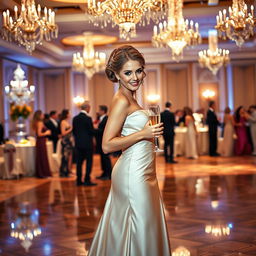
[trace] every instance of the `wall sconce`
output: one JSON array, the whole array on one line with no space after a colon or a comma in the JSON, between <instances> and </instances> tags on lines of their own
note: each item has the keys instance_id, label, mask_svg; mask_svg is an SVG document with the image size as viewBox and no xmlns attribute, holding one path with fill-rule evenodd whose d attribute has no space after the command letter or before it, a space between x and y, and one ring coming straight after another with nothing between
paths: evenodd
<instances>
[{"instance_id":1,"label":"wall sconce","mask_svg":"<svg viewBox=\"0 0 256 256\"><path fill-rule=\"evenodd\" d=\"M85 102L85 98L84 98L80 96L77 96L73 98L73 101L75 105L79 107Z\"/></svg>"},{"instance_id":2,"label":"wall sconce","mask_svg":"<svg viewBox=\"0 0 256 256\"><path fill-rule=\"evenodd\" d=\"M156 94L150 94L152 95L148 95L147 98L148 102L152 104L154 104L158 102L160 98L160 95Z\"/></svg>"},{"instance_id":3,"label":"wall sconce","mask_svg":"<svg viewBox=\"0 0 256 256\"><path fill-rule=\"evenodd\" d=\"M216 94L213 90L207 89L203 91L202 94L203 97L208 100L212 99Z\"/></svg>"}]
</instances>

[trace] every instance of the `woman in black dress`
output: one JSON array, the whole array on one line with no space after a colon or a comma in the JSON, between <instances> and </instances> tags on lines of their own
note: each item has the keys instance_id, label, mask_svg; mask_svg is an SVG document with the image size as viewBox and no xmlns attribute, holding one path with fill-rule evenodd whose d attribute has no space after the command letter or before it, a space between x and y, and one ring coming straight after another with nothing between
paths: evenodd
<instances>
[{"instance_id":1,"label":"woman in black dress","mask_svg":"<svg viewBox=\"0 0 256 256\"><path fill-rule=\"evenodd\" d=\"M36 136L36 176L40 178L44 178L52 176L51 173L48 159L46 146L47 136L51 135L51 131L46 129L43 122L44 116L41 110L37 110L34 114L32 122L32 127L35 132Z\"/></svg>"},{"instance_id":2,"label":"woman in black dress","mask_svg":"<svg viewBox=\"0 0 256 256\"><path fill-rule=\"evenodd\" d=\"M68 177L71 170L72 162L72 154L73 148L71 139L72 135L72 127L69 123L68 121L70 114L69 116L69 111L68 109L64 109L61 114L60 126L61 136L61 142L62 148L61 152L62 154L60 170L60 176L63 177Z\"/></svg>"}]
</instances>

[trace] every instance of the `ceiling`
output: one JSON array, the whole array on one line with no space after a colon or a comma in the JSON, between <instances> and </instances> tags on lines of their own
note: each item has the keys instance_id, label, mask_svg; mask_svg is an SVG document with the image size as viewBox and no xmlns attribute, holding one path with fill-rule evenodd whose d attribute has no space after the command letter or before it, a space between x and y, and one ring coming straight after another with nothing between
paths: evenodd
<instances>
[{"instance_id":1,"label":"ceiling","mask_svg":"<svg viewBox=\"0 0 256 256\"><path fill-rule=\"evenodd\" d=\"M83 0L78 1L74 0L70 3L65 3L57 1L45 0L35 0L36 4L40 4L43 7L49 7L56 12L56 22L59 27L59 34L58 38L49 42L43 42L43 45L38 46L31 56L26 52L24 48L18 46L14 43L10 43L0 39L0 56L12 60L40 68L57 67L64 67L71 66L72 54L83 49L79 46L69 46L62 43L64 37L77 35L87 31L99 34L114 36L118 36L118 26L114 27L110 26L106 28L95 27L89 23L88 16L86 13L86 3L74 3L77 2L83 2ZM232 5L232 1L220 0L209 0L209 2L204 0L184 0L184 17L199 23L199 29L203 39L203 44L192 49L186 49L184 53L184 60L189 61L196 60L198 50L205 49L209 46L207 39L208 30L214 28L216 21L216 15L218 11ZM140 49L144 54L147 62L152 63L172 62L171 57L171 51L168 49L161 49L153 48L151 41L152 32L154 23L146 27L137 26L137 37L128 42L119 39L117 42L103 46L96 46L97 49L106 51L107 55L114 48L122 44L127 43L131 44ZM219 41L220 46L230 50L232 59L241 58L256 58L256 40L253 38L248 42L239 50L236 46L234 42L228 41ZM0 13L7 9L13 10L14 5L20 6L21 0L0 0ZM252 4L252 1L245 2Z\"/></svg>"}]
</instances>

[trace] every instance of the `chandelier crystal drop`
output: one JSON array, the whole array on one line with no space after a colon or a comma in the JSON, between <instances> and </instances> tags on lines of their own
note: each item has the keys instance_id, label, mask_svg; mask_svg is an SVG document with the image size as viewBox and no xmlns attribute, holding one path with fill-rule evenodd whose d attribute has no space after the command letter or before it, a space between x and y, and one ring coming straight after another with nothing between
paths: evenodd
<instances>
[{"instance_id":1,"label":"chandelier crystal drop","mask_svg":"<svg viewBox=\"0 0 256 256\"><path fill-rule=\"evenodd\" d=\"M254 33L254 7L252 4L249 12L248 8L244 1L245 0L233 0L232 7L228 7L229 16L228 18L226 9L219 11L219 15L216 16L217 25L214 27L218 30L219 36L225 39L227 37L231 40L235 41L237 46L241 47L246 40L251 37Z\"/></svg>"},{"instance_id":2,"label":"chandelier crystal drop","mask_svg":"<svg viewBox=\"0 0 256 256\"><path fill-rule=\"evenodd\" d=\"M96 26L106 27L112 21L112 25L118 25L120 34L120 38L128 40L131 38L136 37L136 25L138 24L144 26L150 22L150 20L157 22L165 16L165 7L164 0L107 0L103 1L93 0L88 0L88 12L90 15L90 21Z\"/></svg>"},{"instance_id":3,"label":"chandelier crystal drop","mask_svg":"<svg viewBox=\"0 0 256 256\"><path fill-rule=\"evenodd\" d=\"M8 41L16 40L20 45L25 47L27 51L31 54L35 49L36 45L41 44L43 40L49 41L53 38L57 38L58 34L58 27L55 22L55 12L45 7L42 13L40 4L36 7L34 0L22 0L20 14L17 6L14 7L14 17L11 16L9 10L3 11L3 38Z\"/></svg>"},{"instance_id":4,"label":"chandelier crystal drop","mask_svg":"<svg viewBox=\"0 0 256 256\"><path fill-rule=\"evenodd\" d=\"M194 23L193 21L184 20L183 14L182 10L183 4L182 0L168 0L168 21L163 21L165 22L159 24L159 31L157 27L158 26L154 26L154 31L152 39L153 46L158 47L170 47L172 51L172 58L178 62L182 59L183 49L187 46L193 46L201 43L201 37L199 31L199 27L198 23Z\"/></svg>"},{"instance_id":5,"label":"chandelier crystal drop","mask_svg":"<svg viewBox=\"0 0 256 256\"><path fill-rule=\"evenodd\" d=\"M106 64L106 54L102 52L95 52L93 43L92 34L90 33L84 33L84 42L83 55L82 55L78 52L73 54L73 60L72 65L74 70L80 72L84 72L89 79L91 79L94 74L104 69Z\"/></svg>"},{"instance_id":6,"label":"chandelier crystal drop","mask_svg":"<svg viewBox=\"0 0 256 256\"><path fill-rule=\"evenodd\" d=\"M215 30L210 30L209 33L209 49L198 52L199 58L198 60L201 67L205 67L209 69L214 75L216 75L218 71L222 66L226 66L229 62L230 61L229 54L229 50L222 49L218 48L218 42L217 31Z\"/></svg>"},{"instance_id":7,"label":"chandelier crystal drop","mask_svg":"<svg viewBox=\"0 0 256 256\"><path fill-rule=\"evenodd\" d=\"M5 92L9 101L9 102L14 103L17 105L22 105L34 100L34 98L35 86L33 85L28 86L28 80L25 80L25 73L21 67L19 63L16 69L14 72L14 78L15 79L10 82L10 86L5 86Z\"/></svg>"}]
</instances>

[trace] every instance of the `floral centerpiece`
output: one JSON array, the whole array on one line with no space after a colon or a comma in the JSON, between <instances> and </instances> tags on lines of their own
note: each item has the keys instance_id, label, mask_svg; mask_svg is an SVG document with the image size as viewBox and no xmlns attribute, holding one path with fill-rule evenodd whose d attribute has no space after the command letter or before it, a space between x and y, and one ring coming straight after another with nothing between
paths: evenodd
<instances>
[{"instance_id":1,"label":"floral centerpiece","mask_svg":"<svg viewBox=\"0 0 256 256\"><path fill-rule=\"evenodd\" d=\"M19 119L20 117L24 119L27 119L32 111L31 107L25 104L23 105L19 105L11 104L10 111L10 116L13 122L14 121L15 121Z\"/></svg>"}]
</instances>

